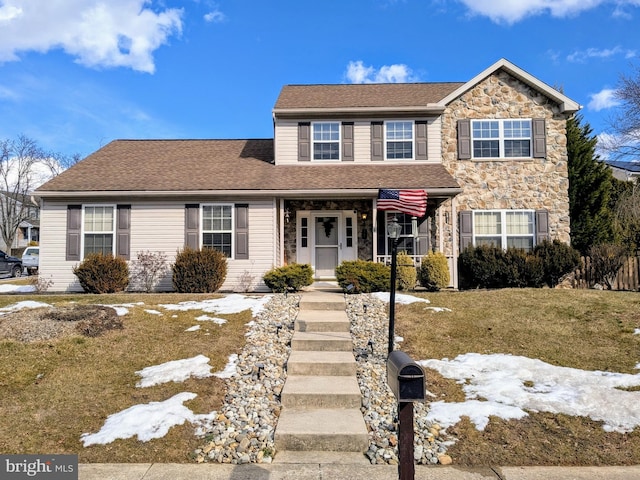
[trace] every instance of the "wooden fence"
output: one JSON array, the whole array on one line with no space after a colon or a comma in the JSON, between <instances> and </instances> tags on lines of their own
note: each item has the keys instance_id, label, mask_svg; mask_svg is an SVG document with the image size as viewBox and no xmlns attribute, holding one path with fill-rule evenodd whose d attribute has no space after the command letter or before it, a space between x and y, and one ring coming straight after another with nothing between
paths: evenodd
<instances>
[{"instance_id":1,"label":"wooden fence","mask_svg":"<svg viewBox=\"0 0 640 480\"><path fill-rule=\"evenodd\" d=\"M629 257L618 272L615 281L612 286L612 290L640 291L640 256ZM582 257L582 267L575 270L574 288L592 288L595 283L593 271L589 257Z\"/></svg>"}]
</instances>

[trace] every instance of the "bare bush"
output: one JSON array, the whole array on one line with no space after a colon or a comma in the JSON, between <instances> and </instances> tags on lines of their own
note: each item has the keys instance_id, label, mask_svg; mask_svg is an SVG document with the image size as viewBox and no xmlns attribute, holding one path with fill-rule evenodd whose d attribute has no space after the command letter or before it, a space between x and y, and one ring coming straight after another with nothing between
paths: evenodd
<instances>
[{"instance_id":1,"label":"bare bush","mask_svg":"<svg viewBox=\"0 0 640 480\"><path fill-rule=\"evenodd\" d=\"M137 258L133 263L132 268L132 282L143 291L148 293L154 290L162 276L166 274L168 270L166 255L162 252L156 252L144 251L138 253Z\"/></svg>"}]
</instances>

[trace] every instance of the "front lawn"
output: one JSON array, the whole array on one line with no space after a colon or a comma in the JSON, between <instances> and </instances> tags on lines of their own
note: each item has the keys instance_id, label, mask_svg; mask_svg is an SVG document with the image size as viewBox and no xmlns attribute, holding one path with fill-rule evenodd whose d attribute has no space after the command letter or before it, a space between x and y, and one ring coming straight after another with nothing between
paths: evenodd
<instances>
[{"instance_id":1,"label":"front lawn","mask_svg":"<svg viewBox=\"0 0 640 480\"><path fill-rule=\"evenodd\" d=\"M143 294L121 295L20 295L0 296L0 308L27 300L47 303L55 307L73 304L127 304L128 313L120 317L125 327L121 330L110 330L95 338L73 333L58 338L28 343L0 338L0 417L2 421L0 432L0 451L6 454L78 453L80 462L190 462L192 453L203 441L194 435L194 426L189 423L172 428L163 438L142 442L136 438L122 439L103 445L82 446L81 434L99 432L108 416L136 405L164 401L181 392L194 392L198 397L183 404L197 414L211 413L221 405L225 393L223 380L216 377L192 378L180 383L170 382L144 388L135 387L140 378L135 372L150 366L201 355L208 357L212 373L223 370L230 354L240 352L244 344L245 324L251 320L251 312L215 315L228 321L221 325L208 321L195 321L202 311L170 311L160 306L190 300L211 299L211 295ZM185 331L197 324L202 325L199 330Z\"/></svg>"}]
</instances>

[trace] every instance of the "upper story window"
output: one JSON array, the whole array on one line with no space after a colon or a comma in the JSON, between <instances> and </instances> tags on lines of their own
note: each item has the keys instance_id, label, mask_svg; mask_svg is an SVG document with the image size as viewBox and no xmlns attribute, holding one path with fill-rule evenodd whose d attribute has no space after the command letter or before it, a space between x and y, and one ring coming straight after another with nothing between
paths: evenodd
<instances>
[{"instance_id":1,"label":"upper story window","mask_svg":"<svg viewBox=\"0 0 640 480\"><path fill-rule=\"evenodd\" d=\"M472 129L471 133L472 137L473 158L527 158L532 156L532 131L531 120L473 120L471 123Z\"/></svg>"},{"instance_id":2,"label":"upper story window","mask_svg":"<svg viewBox=\"0 0 640 480\"><path fill-rule=\"evenodd\" d=\"M414 126L412 121L389 121L385 123L385 147L387 159L413 159L413 154Z\"/></svg>"},{"instance_id":3,"label":"upper story window","mask_svg":"<svg viewBox=\"0 0 640 480\"><path fill-rule=\"evenodd\" d=\"M313 152L313 160L340 160L340 122L316 122L312 124Z\"/></svg>"},{"instance_id":4,"label":"upper story window","mask_svg":"<svg viewBox=\"0 0 640 480\"><path fill-rule=\"evenodd\" d=\"M93 253L100 253L105 255L114 254L115 216L115 205L102 205L100 206L84 206L83 234L84 246L84 256Z\"/></svg>"},{"instance_id":5,"label":"upper story window","mask_svg":"<svg viewBox=\"0 0 640 480\"><path fill-rule=\"evenodd\" d=\"M202 205L202 247L215 249L225 254L226 257L232 257L233 225L233 205L217 204L215 205Z\"/></svg>"}]
</instances>

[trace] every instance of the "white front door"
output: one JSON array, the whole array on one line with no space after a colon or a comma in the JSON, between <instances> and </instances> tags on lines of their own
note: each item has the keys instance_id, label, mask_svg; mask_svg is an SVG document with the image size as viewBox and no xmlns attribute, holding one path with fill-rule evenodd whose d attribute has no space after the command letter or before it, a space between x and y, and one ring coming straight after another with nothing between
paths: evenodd
<instances>
[{"instance_id":1,"label":"white front door","mask_svg":"<svg viewBox=\"0 0 640 480\"><path fill-rule=\"evenodd\" d=\"M341 214L327 212L326 214L313 215L314 232L315 268L315 275L317 279L335 277L335 269L340 262Z\"/></svg>"}]
</instances>

